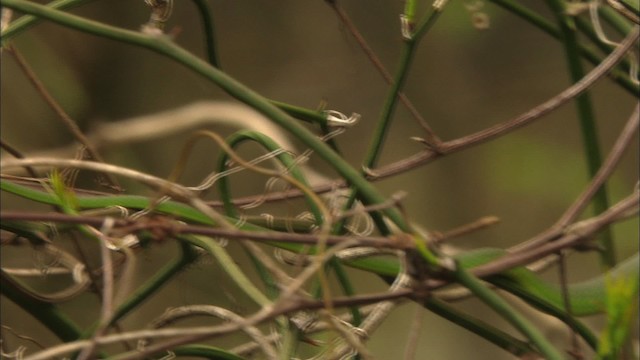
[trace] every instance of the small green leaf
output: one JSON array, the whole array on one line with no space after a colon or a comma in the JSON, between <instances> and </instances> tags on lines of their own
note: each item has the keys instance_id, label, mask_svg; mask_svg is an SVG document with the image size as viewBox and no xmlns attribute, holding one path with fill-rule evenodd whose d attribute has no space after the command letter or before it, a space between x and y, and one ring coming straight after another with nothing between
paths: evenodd
<instances>
[{"instance_id":1,"label":"small green leaf","mask_svg":"<svg viewBox=\"0 0 640 360\"><path fill-rule=\"evenodd\" d=\"M622 348L623 348L637 317L638 307L639 274L636 273L631 276L616 278L608 278L606 282L606 306L607 324L601 336L598 353L598 359L617 359Z\"/></svg>"},{"instance_id":2,"label":"small green leaf","mask_svg":"<svg viewBox=\"0 0 640 360\"><path fill-rule=\"evenodd\" d=\"M63 178L58 171L54 170L50 175L50 179L52 187L53 194L58 198L60 202L60 206L64 208L67 211L71 210L72 211L78 208L78 202L75 193L66 186Z\"/></svg>"}]
</instances>

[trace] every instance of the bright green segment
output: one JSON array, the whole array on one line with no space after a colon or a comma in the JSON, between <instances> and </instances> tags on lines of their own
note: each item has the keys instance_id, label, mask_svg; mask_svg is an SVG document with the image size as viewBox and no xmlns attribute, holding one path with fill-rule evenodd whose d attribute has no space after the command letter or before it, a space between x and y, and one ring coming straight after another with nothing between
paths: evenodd
<instances>
[{"instance_id":1,"label":"bright green segment","mask_svg":"<svg viewBox=\"0 0 640 360\"><path fill-rule=\"evenodd\" d=\"M542 311L558 316L564 312L562 294L558 286L544 281L533 272L523 267L518 267L487 279L491 283L525 300ZM606 295L605 288L605 278L619 278L631 276L639 271L639 258L636 254L620 264L605 275L583 282L570 285L569 296L571 303L571 314L579 316L604 312ZM115 196L77 196L77 206L82 209L94 209L117 205L133 209L143 209L149 206L151 200L141 196L117 195ZM393 279L399 270L399 265L394 259L375 257L346 261L347 265L375 273L387 279ZM216 226L211 219L187 205L171 201L167 201L157 206L155 211L179 217L183 220ZM472 268L489 262L506 254L505 250L493 248L483 248L460 254L457 259L464 268ZM7 192L38 202L55 205L60 201L50 194L0 179L0 189ZM244 224L241 229L249 231L268 230L251 224ZM274 245L296 251L298 245L274 243Z\"/></svg>"},{"instance_id":2,"label":"bright green segment","mask_svg":"<svg viewBox=\"0 0 640 360\"><path fill-rule=\"evenodd\" d=\"M554 313L556 309L565 310L561 289L558 285L545 282L533 272L523 267L519 267L504 272L487 280L497 286L525 300L541 310L550 313ZM630 277L639 271L639 258L638 253L622 262L606 274L583 282L571 284L569 288L569 294L571 313L577 316L583 316L603 312L606 304L605 278L617 278ZM465 268L474 267L492 261L506 254L506 250L493 248L485 248L463 253L459 257L460 262Z\"/></svg>"}]
</instances>

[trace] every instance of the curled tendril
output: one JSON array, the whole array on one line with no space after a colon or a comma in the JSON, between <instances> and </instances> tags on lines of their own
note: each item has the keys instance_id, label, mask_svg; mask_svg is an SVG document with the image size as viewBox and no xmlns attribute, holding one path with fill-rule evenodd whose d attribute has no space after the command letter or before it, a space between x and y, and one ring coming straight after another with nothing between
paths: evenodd
<instances>
[{"instance_id":1,"label":"curled tendril","mask_svg":"<svg viewBox=\"0 0 640 360\"><path fill-rule=\"evenodd\" d=\"M373 221L368 214L363 212L355 215L351 219L351 221L344 227L352 234L358 236L367 236L373 233L375 227Z\"/></svg>"},{"instance_id":2,"label":"curled tendril","mask_svg":"<svg viewBox=\"0 0 640 360\"><path fill-rule=\"evenodd\" d=\"M331 139L345 132L346 131L344 127L338 127L334 130L324 135L321 139L324 142L326 142Z\"/></svg>"},{"instance_id":3,"label":"curled tendril","mask_svg":"<svg viewBox=\"0 0 640 360\"><path fill-rule=\"evenodd\" d=\"M441 11L449 0L435 0L433 3L432 7L436 10Z\"/></svg>"},{"instance_id":4,"label":"curled tendril","mask_svg":"<svg viewBox=\"0 0 640 360\"><path fill-rule=\"evenodd\" d=\"M20 359L18 360L24 359L24 355L27 349L24 345L20 345L17 349L9 353L5 353L2 349L2 347L0 347L0 357L4 359Z\"/></svg>"},{"instance_id":5,"label":"curled tendril","mask_svg":"<svg viewBox=\"0 0 640 360\"><path fill-rule=\"evenodd\" d=\"M304 211L296 216L295 219L298 220L309 221L311 224L308 229L308 231L312 233L316 231L318 227L315 223L315 219L314 215L310 212L308 211ZM288 227L292 225L290 221L289 220L288 225ZM293 228L291 228L290 231L293 232ZM289 231L289 227L287 228Z\"/></svg>"},{"instance_id":6,"label":"curled tendril","mask_svg":"<svg viewBox=\"0 0 640 360\"><path fill-rule=\"evenodd\" d=\"M237 220L234 224L234 225L236 228L240 228L246 224L247 220L246 216L244 214L240 214L240 215Z\"/></svg>"},{"instance_id":7,"label":"curled tendril","mask_svg":"<svg viewBox=\"0 0 640 360\"><path fill-rule=\"evenodd\" d=\"M598 12L598 8L600 5L599 1L591 1L588 6L589 6L589 12L591 21L593 25L593 28L599 40L604 43L616 47L620 45L619 43L610 40L606 35L601 25L600 21L600 17ZM633 51L629 51L628 55L630 62L629 76L631 81L636 85L640 84L640 80L638 77L638 60Z\"/></svg>"},{"instance_id":8,"label":"curled tendril","mask_svg":"<svg viewBox=\"0 0 640 360\"><path fill-rule=\"evenodd\" d=\"M269 228L273 228L274 226L274 221L275 217L272 215L268 213L261 213L260 216L266 219L266 227Z\"/></svg>"},{"instance_id":9,"label":"curled tendril","mask_svg":"<svg viewBox=\"0 0 640 360\"><path fill-rule=\"evenodd\" d=\"M410 20L408 16L402 14L400 15L401 29L401 34L403 39L407 40L411 40L413 33L414 27L414 23Z\"/></svg>"},{"instance_id":10,"label":"curled tendril","mask_svg":"<svg viewBox=\"0 0 640 360\"><path fill-rule=\"evenodd\" d=\"M137 211L132 214L127 218L131 220L136 220L149 214L153 211L149 208L146 208L139 211ZM155 203L160 204L169 200L170 198L166 196L165 196L161 198Z\"/></svg>"},{"instance_id":11,"label":"curled tendril","mask_svg":"<svg viewBox=\"0 0 640 360\"><path fill-rule=\"evenodd\" d=\"M270 177L265 184L265 189L261 196L254 201L250 203L239 206L239 208L244 210L251 209L255 208L265 203L266 199L266 195L274 189L276 185L281 179L277 177ZM282 173L286 175L286 172Z\"/></svg>"},{"instance_id":12,"label":"curled tendril","mask_svg":"<svg viewBox=\"0 0 640 360\"><path fill-rule=\"evenodd\" d=\"M159 317L153 320L147 327L154 329L159 329L172 324L179 320L193 318L197 316L207 316L216 318L233 323L241 323L247 319L227 309L212 305L187 305L168 309ZM268 359L273 359L277 358L275 348L266 340L267 338L258 327L250 325L244 325L241 330L254 341L257 343ZM138 341L137 349L142 350L149 345L149 339L142 339ZM170 359L165 356L161 359ZM176 355L171 352L167 352L170 354Z\"/></svg>"},{"instance_id":13,"label":"curled tendril","mask_svg":"<svg viewBox=\"0 0 640 360\"><path fill-rule=\"evenodd\" d=\"M192 187L187 187L191 190L197 191L201 191L206 190L213 186L218 180L229 175L246 170L245 167L239 166L232 166L236 163L230 158L225 164L227 170L220 172L211 174L204 179L199 185ZM264 154L247 162L252 165L256 165L262 162L276 157L284 153L291 153L284 149L278 149L265 154Z\"/></svg>"},{"instance_id":14,"label":"curled tendril","mask_svg":"<svg viewBox=\"0 0 640 360\"><path fill-rule=\"evenodd\" d=\"M33 259L35 268L39 270L42 275L48 275L50 269L55 267L60 264L61 256L61 252L57 248L46 246L42 247L38 246L33 254Z\"/></svg>"},{"instance_id":15,"label":"curled tendril","mask_svg":"<svg viewBox=\"0 0 640 360\"><path fill-rule=\"evenodd\" d=\"M173 8L173 0L145 0L145 3L152 8L152 12L149 21L145 26L145 28L154 29L161 31L164 27L164 25L171 15Z\"/></svg>"},{"instance_id":16,"label":"curled tendril","mask_svg":"<svg viewBox=\"0 0 640 360\"><path fill-rule=\"evenodd\" d=\"M50 274L70 274L73 284L62 290L52 293L42 293L38 291L29 289L25 287L25 291L35 298L48 302L54 303L66 301L76 296L85 291L91 281L84 264L65 251L50 244L45 244L38 247L34 255L34 267L26 269L18 269L3 267L2 270L8 274L16 276L46 276Z\"/></svg>"},{"instance_id":17,"label":"curled tendril","mask_svg":"<svg viewBox=\"0 0 640 360\"><path fill-rule=\"evenodd\" d=\"M334 110L328 110L324 111L325 115L326 115L327 125L334 127L348 127L352 126L358 122L361 116L360 114L356 113L352 113L352 115L348 117L344 114L338 111Z\"/></svg>"},{"instance_id":18,"label":"curled tendril","mask_svg":"<svg viewBox=\"0 0 640 360\"><path fill-rule=\"evenodd\" d=\"M177 358L177 357L173 351L167 350L167 354L159 359L160 360L172 360Z\"/></svg>"}]
</instances>

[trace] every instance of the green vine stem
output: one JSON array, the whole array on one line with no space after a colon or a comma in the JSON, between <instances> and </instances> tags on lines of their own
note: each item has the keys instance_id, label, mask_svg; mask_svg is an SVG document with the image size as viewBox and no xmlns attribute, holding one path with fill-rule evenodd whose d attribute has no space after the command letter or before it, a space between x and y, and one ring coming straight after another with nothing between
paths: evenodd
<instances>
[{"instance_id":1,"label":"green vine stem","mask_svg":"<svg viewBox=\"0 0 640 360\"><path fill-rule=\"evenodd\" d=\"M112 196L77 196L78 209L97 209L117 206L140 210L147 209L153 204L153 200L142 196L126 195L116 195ZM173 201L167 201L156 205L154 210L159 213L176 217L183 221L211 226L216 226L215 222L204 214L193 208L181 203ZM387 258L373 257L345 260L345 264L366 271L376 273L387 281L393 281L399 270L398 262ZM33 189L4 180L0 180L0 190L43 204L58 205L58 200L46 192ZM470 268L474 268L505 255L505 250L489 248L483 248L463 253L455 258L465 261L463 265ZM538 303L535 298L542 294L547 298L547 302L563 310L559 294L552 298L545 294L552 292L541 281L531 274L526 280L518 280L517 283L527 283L531 285L525 292L534 296L525 299L533 304ZM621 276L627 272L638 271L637 255L619 264L611 275ZM580 309L584 306L572 303L572 307L576 316L593 314L593 305L600 309L600 303L597 299L595 304L587 305L584 311ZM267 228L262 228L249 223L239 225L239 230L243 231L261 233L269 232ZM301 250L300 244L281 242L267 242L272 245L296 252ZM496 278L492 276L486 279L507 290L514 285L512 281L500 281L501 277ZM572 301L593 297L588 295L588 289L594 288L593 283L582 285L584 293L575 297ZM520 279L524 278L519 273L510 276ZM504 275L509 274L516 269L507 271ZM548 306L543 306L544 311L548 310ZM602 282L603 278L598 278L597 282ZM523 294L515 293L522 298ZM233 218L227 221L233 222ZM594 286L598 288L603 286Z\"/></svg>"},{"instance_id":2,"label":"green vine stem","mask_svg":"<svg viewBox=\"0 0 640 360\"><path fill-rule=\"evenodd\" d=\"M506 273L490 277L486 280L512 293L544 311L565 322L577 331L593 348L597 341L593 335L572 316L568 316L565 311L559 294L549 297L551 293L555 293L560 290L554 291L525 269L521 268L511 270ZM78 208L84 209L101 208L112 206L122 206L133 209L147 209L152 202L147 198L136 196L112 196L108 197L84 196L77 196ZM399 270L399 263L386 258L370 258L356 259L345 261L346 265L378 274L387 281L393 281ZM167 201L158 205L156 211L174 216L185 221L213 225L212 220L194 209L183 204L171 201ZM58 204L59 200L48 193L32 189L3 180L0 180L0 187L5 191L42 203L54 205ZM480 249L477 251L467 252L458 257L464 267L474 267L495 257L486 255L505 253L494 249ZM576 284L575 293L571 297L572 301L581 301L593 297L592 288L601 286L591 281L583 284ZM630 271L637 271L637 256L620 264L615 273L611 273L606 276L622 276ZM300 246L294 244L274 243L272 244L292 251L300 251ZM575 316L582 312L582 305L577 302L571 305ZM251 231L267 231L245 223L241 228ZM583 315L591 314L592 310L585 309ZM598 305L601 300L588 300ZM602 282L602 277L593 281ZM158 282L150 280L150 284Z\"/></svg>"},{"instance_id":3,"label":"green vine stem","mask_svg":"<svg viewBox=\"0 0 640 360\"><path fill-rule=\"evenodd\" d=\"M289 115L297 119L316 124L320 126L328 126L327 116L320 111L316 111L307 109L302 107L291 105L280 101L270 100L271 104L278 107Z\"/></svg>"},{"instance_id":4,"label":"green vine stem","mask_svg":"<svg viewBox=\"0 0 640 360\"><path fill-rule=\"evenodd\" d=\"M339 283L344 294L348 296L352 296L356 294L353 287L352 283L343 265L337 258L334 257L329 260L327 264L333 271ZM362 323L362 315L359 308L357 306L353 306L349 308L352 315L352 325L357 326Z\"/></svg>"},{"instance_id":5,"label":"green vine stem","mask_svg":"<svg viewBox=\"0 0 640 360\"><path fill-rule=\"evenodd\" d=\"M463 313L441 301L434 298L428 298L421 305L442 317L466 329L488 341L514 355L524 359L528 355L537 353L531 345L516 338L486 323L471 317L467 314Z\"/></svg>"},{"instance_id":6,"label":"green vine stem","mask_svg":"<svg viewBox=\"0 0 640 360\"><path fill-rule=\"evenodd\" d=\"M214 257L227 274L236 284L244 292L258 305L262 307L269 307L274 303L255 286L224 248L215 240L204 236L190 235L181 235L179 238L201 248ZM281 316L276 319L280 330L286 338L291 331L295 331L289 323L286 318Z\"/></svg>"},{"instance_id":7,"label":"green vine stem","mask_svg":"<svg viewBox=\"0 0 640 360\"><path fill-rule=\"evenodd\" d=\"M404 44L394 79L393 84L389 90L384 103L379 120L363 162L363 166L369 169L375 168L382 149L382 145L387 133L395 109L398 101L398 95L401 91L407 78L411 63L417 50L417 46L422 38L430 28L434 25L443 9L434 7L432 11L427 15L418 26L417 30L404 39Z\"/></svg>"},{"instance_id":8,"label":"green vine stem","mask_svg":"<svg viewBox=\"0 0 640 360\"><path fill-rule=\"evenodd\" d=\"M254 142L260 144L266 151L278 153L275 157L283 166L287 174L289 174L303 185L309 187L309 184L299 167L296 161L290 153L283 151L279 144L266 135L255 131L241 130L229 136L226 140L227 144L232 148L238 146L244 142ZM228 177L221 177L218 182L218 186L226 214L231 217L238 218L239 214L236 210L232 200ZM317 224L321 224L323 220L323 215L315 200L305 195L309 208L315 219ZM226 169L229 158L228 153L222 153L217 162L217 169L218 173L223 173ZM251 172L251 169L246 170Z\"/></svg>"},{"instance_id":9,"label":"green vine stem","mask_svg":"<svg viewBox=\"0 0 640 360\"><path fill-rule=\"evenodd\" d=\"M623 36L629 33L632 29L632 25L627 21L618 13L608 6L598 6L598 12L607 23L621 35Z\"/></svg>"},{"instance_id":10,"label":"green vine stem","mask_svg":"<svg viewBox=\"0 0 640 360\"><path fill-rule=\"evenodd\" d=\"M442 11L442 7L433 7L432 11L427 14L421 22L417 29L414 32L415 1L407 1L405 9L405 14L403 14L403 30L404 41L399 63L395 74L393 83L388 92L383 105L380 116L373 134L364 159L362 165L365 170L374 168L381 153L383 144L385 138L391 123L392 115L397 104L401 90L408 76L410 65L415 53L420 40L435 23ZM382 234L387 235L391 233L387 226L379 215L375 211L371 215L379 230ZM344 210L352 208L359 193L358 189L353 189L349 197L344 206ZM334 233L342 233L344 230L345 220L337 222L334 226Z\"/></svg>"},{"instance_id":11,"label":"green vine stem","mask_svg":"<svg viewBox=\"0 0 640 360\"><path fill-rule=\"evenodd\" d=\"M226 140L227 146L232 150L244 142L254 142L260 145L268 151L278 153L275 157L289 174L301 184L308 187L308 183L304 175L297 165L295 160L290 153L282 152L282 147L269 137L261 133L247 130L241 130L229 136ZM280 290L275 281L269 272L259 259L254 256L252 252L245 249L262 281L265 285L266 289L276 296L280 294ZM233 204L227 176L218 179L218 187L220 192L220 196L223 202L226 215L232 218L239 219L240 217ZM282 356L289 353L293 350L295 342L299 334L295 327L291 326L282 326L286 324L283 320L280 329L283 335L283 351ZM317 224L321 224L324 218L323 214L315 200L306 194L305 197ZM224 152L218 157L217 168L219 174L226 171L230 153ZM244 171L253 171L249 168Z\"/></svg>"},{"instance_id":12,"label":"green vine stem","mask_svg":"<svg viewBox=\"0 0 640 360\"><path fill-rule=\"evenodd\" d=\"M205 46L209 63L217 68L221 68L216 45L215 38L215 28L212 14L209 6L207 0L192 0L196 6L200 14L203 27L203 33L205 40Z\"/></svg>"},{"instance_id":13,"label":"green vine stem","mask_svg":"<svg viewBox=\"0 0 640 360\"><path fill-rule=\"evenodd\" d=\"M135 290L115 311L111 323L113 324L134 309L162 287L172 278L178 274L187 266L193 262L198 256L192 244L188 242L179 241L181 252L180 256L169 263L156 272L142 285Z\"/></svg>"},{"instance_id":14,"label":"green vine stem","mask_svg":"<svg viewBox=\"0 0 640 360\"><path fill-rule=\"evenodd\" d=\"M231 353L219 348L206 345L196 345L187 345L176 347L171 350L172 353L179 357L195 357L213 360L244 360L245 358L239 356Z\"/></svg>"},{"instance_id":15,"label":"green vine stem","mask_svg":"<svg viewBox=\"0 0 640 360\"><path fill-rule=\"evenodd\" d=\"M208 60L210 64L219 68L220 67L215 40L215 29L213 19L209 5L205 0L192 0L199 11L203 27L203 33L205 41L205 46ZM12 22L8 28L3 33L2 45L4 46L6 40L11 38L26 30L40 21L38 17L29 15L25 15ZM55 9L62 10L73 8L94 0L54 0L45 6Z\"/></svg>"},{"instance_id":16,"label":"green vine stem","mask_svg":"<svg viewBox=\"0 0 640 360\"><path fill-rule=\"evenodd\" d=\"M256 142L270 152L276 152L282 150L280 146L267 136L258 132L246 130L242 130L233 134L226 139L228 145L232 148L234 148L244 142L249 141ZM277 154L276 159L281 162L287 172L305 186L309 186L295 159L287 152ZM352 285L341 264L334 257L326 263L335 273L344 293L350 295L354 294ZM237 219L238 215L233 204L227 176L219 180L219 189L221 196L227 215ZM322 223L324 217L321 210L316 203L315 199L306 196L308 206L318 225ZM225 171L228 158L228 154L223 153L218 160L217 169L219 173ZM352 307L351 310L353 315L354 321L360 321L361 315L357 307ZM269 283L268 279L263 279L268 286Z\"/></svg>"},{"instance_id":17,"label":"green vine stem","mask_svg":"<svg viewBox=\"0 0 640 360\"><path fill-rule=\"evenodd\" d=\"M81 331L78 326L61 311L56 305L39 300L33 297L18 284L11 276L0 269L0 292L9 299L34 317L60 339L66 342L73 341L79 339L81 335Z\"/></svg>"},{"instance_id":18,"label":"green vine stem","mask_svg":"<svg viewBox=\"0 0 640 360\"><path fill-rule=\"evenodd\" d=\"M289 132L307 145L328 163L349 182L353 189L353 194L358 194L365 204L382 204L386 200L365 178L360 172L352 167L338 154L304 127L293 119L291 111L283 111L287 107L281 104L275 104L235 80L225 73L203 61L171 42L169 38L161 35L150 35L121 29L71 15L23 0L0 0L2 5L36 16L46 18L69 27L85 32L145 48L172 59L201 75L220 87L237 99L249 105ZM421 21L417 31L413 32L413 16L415 11L408 8L411 24L406 41L401 64L396 75L396 79L385 102L371 145L364 162L367 168L373 168L378 160L397 100L397 96L405 81L416 44L421 36L425 34L437 17L442 9L436 9ZM452 275L489 305L503 315L532 341L538 349L550 359L560 358L556 350L551 347L530 324L507 306L495 293L461 267L457 267ZM381 211L403 232L413 233L411 226L396 208L388 208ZM570 59L579 62L578 44L575 38L569 40L567 34L563 32L566 42ZM185 237L184 240L205 248L212 250L201 237ZM425 248L425 259L431 264L438 265L438 259ZM383 234L390 233L382 221L382 217L379 213L375 218ZM209 218L186 206L194 217L200 218L204 217L206 223L212 223ZM579 112L586 117L591 112L589 104L585 102L585 107ZM168 210L171 206L159 204L157 210ZM132 197L113 197L106 201L112 201L116 198L132 200ZM10 38L6 33L2 35L2 43ZM166 280L156 282L160 287ZM566 25L561 19L561 30ZM309 206L320 204L311 201ZM415 5L417 1L411 1L409 5ZM214 62L209 53L209 62ZM265 295L262 300L270 301ZM585 140L588 146L591 140ZM139 204L142 198L136 198Z\"/></svg>"},{"instance_id":19,"label":"green vine stem","mask_svg":"<svg viewBox=\"0 0 640 360\"><path fill-rule=\"evenodd\" d=\"M583 140L585 156L587 160L587 167L590 178L594 177L602 164L601 154L595 118L589 93L585 91L575 99ZM578 41L575 31L575 24L572 18L566 14L564 3L560 0L547 0L548 5L556 15L561 32L571 79L574 83L580 81L585 75L579 56ZM607 270L615 265L615 251L612 233L607 227L603 232L600 239L601 250L600 254L602 264ZM608 196L605 185L601 187L594 197L594 211L596 215L606 211L609 206Z\"/></svg>"},{"instance_id":20,"label":"green vine stem","mask_svg":"<svg viewBox=\"0 0 640 360\"><path fill-rule=\"evenodd\" d=\"M218 85L230 95L252 107L272 121L286 130L303 142L320 156L351 184L355 187L368 204L377 204L384 203L386 199L356 170L352 167L340 156L308 130L257 93L235 80L225 73L211 66L175 44L165 37L148 35L118 28L48 8L44 6L22 0L2 0L0 3L4 6L53 21L62 25L95 35L138 46L153 51L176 61ZM401 231L412 233L412 229L395 208L389 208L382 210L398 227ZM434 256L431 260L436 261Z\"/></svg>"},{"instance_id":21,"label":"green vine stem","mask_svg":"<svg viewBox=\"0 0 640 360\"><path fill-rule=\"evenodd\" d=\"M537 13L522 5L511 0L490 0L494 3L526 21L553 37L560 40L562 36L562 32L550 22ZM618 68L615 68L607 75L630 94L635 97L640 97L640 87L629 79L628 73L622 71ZM597 55L593 50L579 43L578 45L581 55L594 65L601 63L602 57ZM629 68L629 64L626 60L626 67Z\"/></svg>"},{"instance_id":22,"label":"green vine stem","mask_svg":"<svg viewBox=\"0 0 640 360\"><path fill-rule=\"evenodd\" d=\"M37 16L29 15L24 15L9 24L9 25L2 33L2 39L0 42L3 47L12 38L40 22L41 18ZM63 10L72 8L83 4L91 0L55 0L45 5L53 9Z\"/></svg>"},{"instance_id":23,"label":"green vine stem","mask_svg":"<svg viewBox=\"0 0 640 360\"><path fill-rule=\"evenodd\" d=\"M133 310L166 284L173 277L194 261L197 257L195 250L190 243L181 241L180 243L181 254L179 257L163 267L152 275L144 284L139 287L125 299L125 301L116 308L107 326L113 326L120 320ZM97 321L89 327L79 338L88 340L100 325ZM146 234L151 238L153 238L152 234ZM140 240L145 240L143 235Z\"/></svg>"},{"instance_id":24,"label":"green vine stem","mask_svg":"<svg viewBox=\"0 0 640 360\"><path fill-rule=\"evenodd\" d=\"M466 287L485 303L493 309L501 316L515 327L529 339L539 351L543 354L545 359L550 360L562 360L564 358L535 327L524 317L512 308L509 304L493 291L472 275L461 266L456 266L456 277L462 285Z\"/></svg>"},{"instance_id":25,"label":"green vine stem","mask_svg":"<svg viewBox=\"0 0 640 360\"><path fill-rule=\"evenodd\" d=\"M217 68L221 68L215 38L215 28L210 7L205 0L192 0L196 6L200 15L202 22L206 53L209 64ZM270 102L291 116L298 119L323 126L327 126L327 119L326 115L319 111L315 111L281 102L270 99ZM12 22L2 34L2 44L3 46L11 39L41 21L41 18L30 15L25 15ZM64 10L79 6L92 0L57 0L45 5L53 9Z\"/></svg>"},{"instance_id":26,"label":"green vine stem","mask_svg":"<svg viewBox=\"0 0 640 360\"><path fill-rule=\"evenodd\" d=\"M257 305L264 307L272 304L271 300L260 291L251 281L222 246L216 241L210 238L203 236L192 236L180 235L180 239L198 247L204 250L217 260L221 267L234 281Z\"/></svg>"}]
</instances>

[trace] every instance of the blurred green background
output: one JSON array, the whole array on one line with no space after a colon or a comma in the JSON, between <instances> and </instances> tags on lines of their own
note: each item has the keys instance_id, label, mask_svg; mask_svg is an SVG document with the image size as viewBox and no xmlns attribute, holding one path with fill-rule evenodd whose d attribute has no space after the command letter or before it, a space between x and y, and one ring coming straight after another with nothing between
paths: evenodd
<instances>
[{"instance_id":1,"label":"blurred green background","mask_svg":"<svg viewBox=\"0 0 640 360\"><path fill-rule=\"evenodd\" d=\"M489 214L500 217L502 223L459 240L455 244L465 248L515 245L551 225L587 185L588 179L575 109L571 103L530 126L492 142L457 153L413 171L376 183L388 196L404 189L409 194L403 202L412 220L428 229L447 230ZM326 103L326 109L362 114L361 122L336 139L344 156L359 168L386 95L388 87L324 1L233 1L211 0L220 62L226 72L268 98L310 108ZM492 21L489 30L475 30L463 2L452 2L420 46L406 85L406 93L439 136L448 141L514 117L563 90L569 83L563 49L560 43L492 4L482 7ZM41 23L13 41L63 108L87 131L100 122L110 122L169 109L204 100L232 100L213 85L179 65L146 50L70 30L54 24ZM2 54L1 138L24 152L41 151L68 145L73 139L17 67L11 55ZM392 74L401 50L398 15L402 10L402 1L354 0L340 2ZM165 306L212 301L212 286L222 288L226 294L216 301L229 305L238 293L213 264L200 264L186 273L126 321L124 326L158 316ZM431 314L425 314L416 358L507 359L511 357L472 334ZM101 150L107 161L167 177L189 132L167 138ZM591 91L603 149L608 152L637 100L604 78ZM149 11L142 1L96 1L75 9L73 13L129 29L137 29L148 20ZM368 344L378 359L398 358L418 307L407 303L396 310ZM407 139L423 133L405 109L399 104L380 164L387 164L418 152L422 145ZM203 40L198 14L191 2L177 1L166 31L177 33L175 42L204 58ZM608 185L612 203L629 194L637 182L638 143L637 138ZM182 180L193 185L214 168L213 145L198 147ZM613 226L619 258L637 251L638 218ZM172 256L174 247L168 244L144 252L140 280ZM569 273L572 279L587 278L599 272L595 255L573 257ZM33 335L32 323L16 323L15 307L3 298L2 322ZM384 290L384 283L369 274L352 271L360 292ZM239 194L261 193L264 183L249 183L246 176L233 183ZM488 320L496 316L469 300L460 306ZM548 334L568 346L569 333L563 328L553 328ZM28 206L15 199L4 197L3 209ZM333 174L318 159L312 158L310 164L331 178ZM538 1L521 2L550 15ZM3 261L18 261L16 256L3 251ZM239 312L253 306L241 299ZM233 130L227 126L216 130L227 135ZM75 312L77 302L67 305Z\"/></svg>"}]
</instances>

